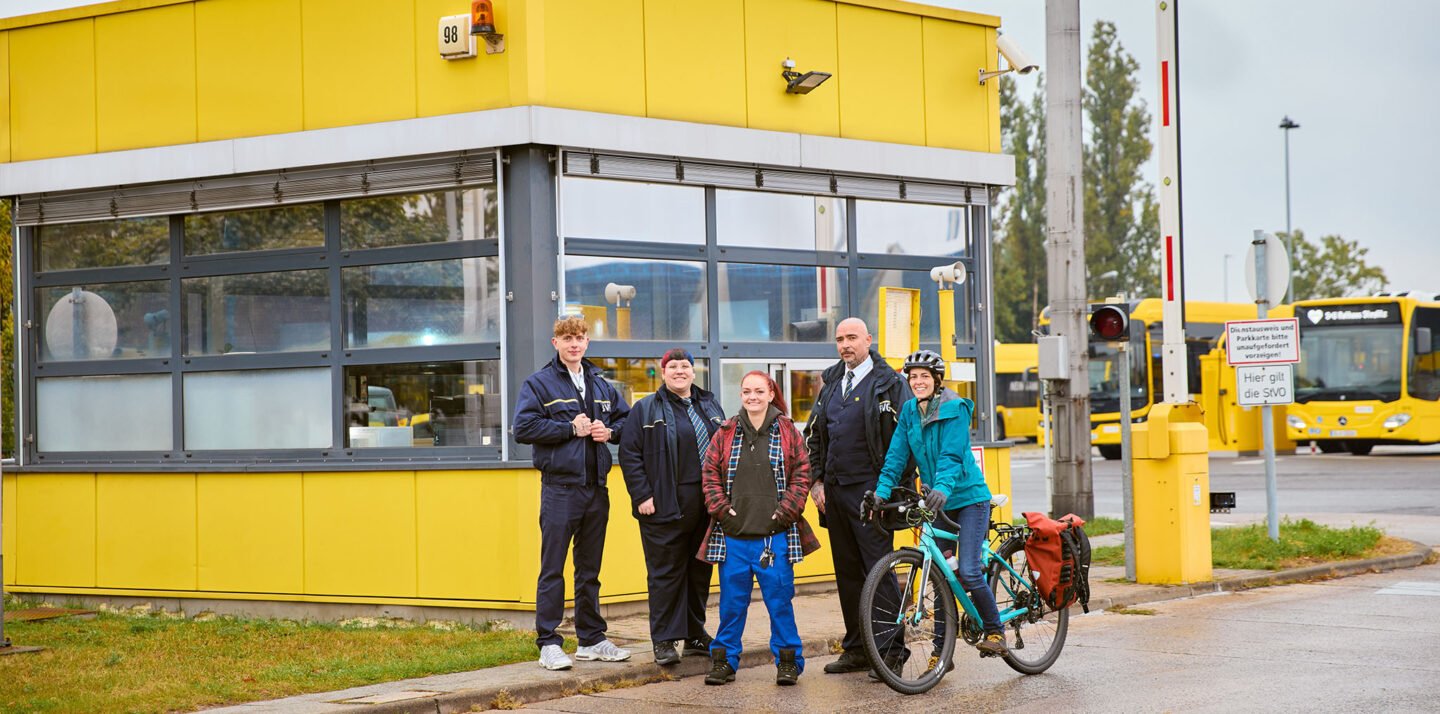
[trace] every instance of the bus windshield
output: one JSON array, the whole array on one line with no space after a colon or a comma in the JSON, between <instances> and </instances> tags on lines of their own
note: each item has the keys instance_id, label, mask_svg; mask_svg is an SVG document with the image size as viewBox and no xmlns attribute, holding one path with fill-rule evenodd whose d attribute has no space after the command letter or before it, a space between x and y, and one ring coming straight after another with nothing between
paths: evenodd
<instances>
[{"instance_id":1,"label":"bus windshield","mask_svg":"<svg viewBox=\"0 0 1440 714\"><path fill-rule=\"evenodd\" d=\"M1089 347L1089 371L1091 414L1120 413L1120 357L1118 349L1110 343L1090 342ZM1139 339L1131 343L1128 353L1130 373L1130 388L1132 400L1132 409L1138 410L1148 404L1147 362L1143 340L1144 330L1138 330Z\"/></svg>"},{"instance_id":2,"label":"bus windshield","mask_svg":"<svg viewBox=\"0 0 1440 714\"><path fill-rule=\"evenodd\" d=\"M1396 401L1401 395L1402 366L1404 361L1402 325L1397 324L1382 325L1306 327L1301 332L1301 359L1296 368L1296 401L1367 400Z\"/></svg>"}]
</instances>

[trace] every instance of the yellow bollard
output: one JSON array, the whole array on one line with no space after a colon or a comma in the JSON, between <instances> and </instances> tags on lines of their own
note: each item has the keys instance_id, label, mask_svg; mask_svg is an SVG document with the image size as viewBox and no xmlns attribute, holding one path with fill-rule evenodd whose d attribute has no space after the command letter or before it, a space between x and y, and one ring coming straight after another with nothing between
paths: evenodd
<instances>
[{"instance_id":1,"label":"yellow bollard","mask_svg":"<svg viewBox=\"0 0 1440 714\"><path fill-rule=\"evenodd\" d=\"M1184 404L1157 404L1150 410L1147 422L1133 426L1134 515L1136 575L1137 582L1156 584L1194 583L1212 580L1208 470L1208 437L1203 412L1196 403Z\"/></svg>"}]
</instances>

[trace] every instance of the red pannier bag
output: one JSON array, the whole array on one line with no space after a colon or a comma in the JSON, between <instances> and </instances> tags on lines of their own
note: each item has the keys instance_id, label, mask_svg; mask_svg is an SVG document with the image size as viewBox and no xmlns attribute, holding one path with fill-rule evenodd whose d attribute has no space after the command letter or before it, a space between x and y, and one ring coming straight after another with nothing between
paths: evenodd
<instances>
[{"instance_id":1,"label":"red pannier bag","mask_svg":"<svg viewBox=\"0 0 1440 714\"><path fill-rule=\"evenodd\" d=\"M1032 532L1024 547L1030 570L1045 603L1052 609L1061 610L1078 600L1088 614L1089 587L1088 580L1091 556L1091 549L1088 537L1083 530L1084 520L1073 514L1068 514L1056 520L1042 513L1028 512L1022 514Z\"/></svg>"}]
</instances>

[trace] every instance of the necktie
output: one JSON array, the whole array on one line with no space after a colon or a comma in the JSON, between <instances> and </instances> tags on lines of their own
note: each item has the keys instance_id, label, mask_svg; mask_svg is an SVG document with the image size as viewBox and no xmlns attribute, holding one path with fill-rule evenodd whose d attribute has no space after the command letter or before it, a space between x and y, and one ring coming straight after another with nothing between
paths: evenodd
<instances>
[{"instance_id":1,"label":"necktie","mask_svg":"<svg viewBox=\"0 0 1440 714\"><path fill-rule=\"evenodd\" d=\"M706 453L711 438L705 421L699 413L691 398L680 398L681 402L686 406L687 414L694 430L699 456L703 459Z\"/></svg>"},{"instance_id":2,"label":"necktie","mask_svg":"<svg viewBox=\"0 0 1440 714\"><path fill-rule=\"evenodd\" d=\"M843 388L842 398L848 400L853 387L854 375L853 371L847 370Z\"/></svg>"}]
</instances>

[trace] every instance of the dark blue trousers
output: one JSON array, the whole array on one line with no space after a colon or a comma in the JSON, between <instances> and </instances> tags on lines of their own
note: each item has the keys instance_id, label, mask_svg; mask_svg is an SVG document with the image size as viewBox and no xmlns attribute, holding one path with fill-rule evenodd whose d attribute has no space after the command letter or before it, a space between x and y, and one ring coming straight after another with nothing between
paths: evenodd
<instances>
[{"instance_id":1,"label":"dark blue trousers","mask_svg":"<svg viewBox=\"0 0 1440 714\"><path fill-rule=\"evenodd\" d=\"M606 623L599 610L600 571L609 511L609 492L602 486L584 486L543 484L539 520L541 535L540 571L537 585L536 606L537 647L562 644L564 638L555 631L563 619L565 586L563 568L573 540L575 625L580 646L592 646L605 639Z\"/></svg>"}]
</instances>

